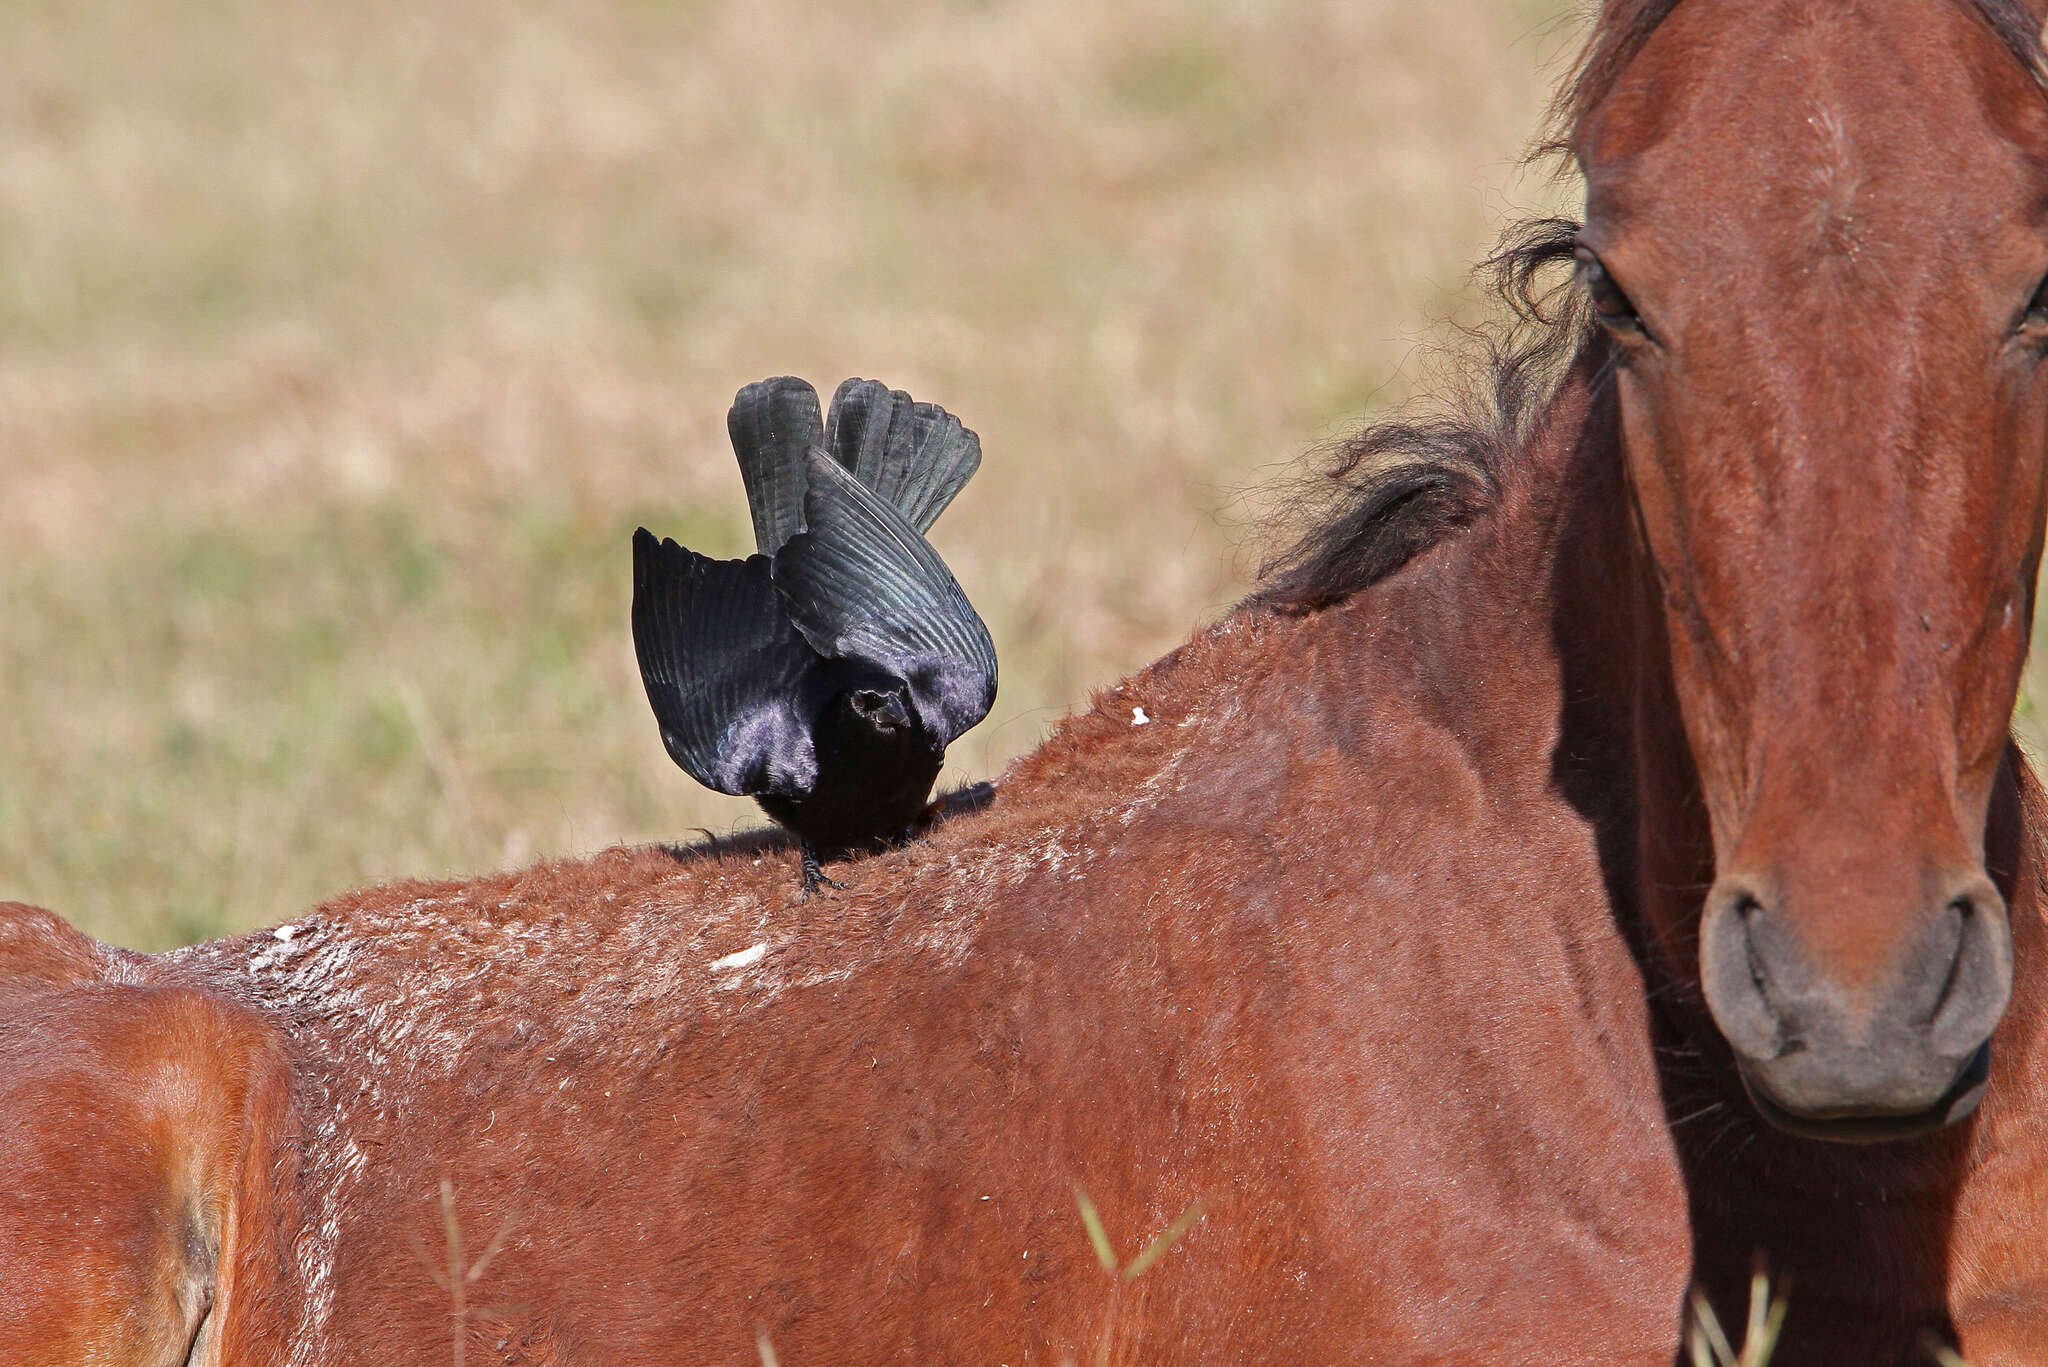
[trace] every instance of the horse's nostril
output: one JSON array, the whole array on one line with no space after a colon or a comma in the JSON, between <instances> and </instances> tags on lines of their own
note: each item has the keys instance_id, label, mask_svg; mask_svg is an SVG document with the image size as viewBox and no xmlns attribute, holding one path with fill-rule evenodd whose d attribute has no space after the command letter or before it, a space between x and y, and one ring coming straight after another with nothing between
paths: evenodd
<instances>
[{"instance_id":1,"label":"horse's nostril","mask_svg":"<svg viewBox=\"0 0 2048 1367\"><path fill-rule=\"evenodd\" d=\"M1954 950L1927 1027L1931 1044L1941 1051L1960 1054L1976 1047L1988 1036L2003 1013L2010 995L2012 964L2010 933L2002 899L1986 879L1977 878L1967 889L1951 898L1943 918L1944 943L1954 943Z\"/></svg>"},{"instance_id":2,"label":"horse's nostril","mask_svg":"<svg viewBox=\"0 0 2048 1367\"><path fill-rule=\"evenodd\" d=\"M1700 953L1702 987L1710 1009L1728 1042L1744 1057L1761 1060L1775 1057L1785 1049L1786 1029L1767 989L1771 975L1756 933L1763 911L1761 901L1746 887L1728 884L1711 892L1701 922Z\"/></svg>"},{"instance_id":3,"label":"horse's nostril","mask_svg":"<svg viewBox=\"0 0 2048 1367\"><path fill-rule=\"evenodd\" d=\"M1757 946L1753 923L1754 916L1762 909L1754 898L1744 894L1737 897L1735 913L1741 926L1747 962L1752 982L1758 993L1767 997L1764 967Z\"/></svg>"},{"instance_id":4,"label":"horse's nostril","mask_svg":"<svg viewBox=\"0 0 2048 1367\"><path fill-rule=\"evenodd\" d=\"M1952 900L1943 911L1930 937L1929 956L1933 962L1948 964L1937 994L1923 1018L1923 1023L1931 1025L1934 1018L1951 999L1963 977L1964 953L1963 937L1967 923L1973 912L1973 905L1966 895Z\"/></svg>"}]
</instances>

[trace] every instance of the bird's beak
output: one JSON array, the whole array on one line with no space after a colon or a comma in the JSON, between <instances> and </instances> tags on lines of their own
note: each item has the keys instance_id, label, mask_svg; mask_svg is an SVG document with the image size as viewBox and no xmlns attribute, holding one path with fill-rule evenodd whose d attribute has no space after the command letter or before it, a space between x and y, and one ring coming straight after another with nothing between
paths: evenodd
<instances>
[{"instance_id":1,"label":"bird's beak","mask_svg":"<svg viewBox=\"0 0 2048 1367\"><path fill-rule=\"evenodd\" d=\"M884 692L864 689L856 691L853 700L856 711L878 728L900 728L908 726L910 718L902 696L899 692Z\"/></svg>"}]
</instances>

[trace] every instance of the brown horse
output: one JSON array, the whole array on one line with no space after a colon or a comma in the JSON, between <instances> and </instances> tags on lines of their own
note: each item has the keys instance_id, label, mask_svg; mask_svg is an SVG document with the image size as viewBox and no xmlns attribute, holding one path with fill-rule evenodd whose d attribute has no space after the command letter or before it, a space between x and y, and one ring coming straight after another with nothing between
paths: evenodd
<instances>
[{"instance_id":1,"label":"brown horse","mask_svg":"<svg viewBox=\"0 0 2048 1367\"><path fill-rule=\"evenodd\" d=\"M2048 1088L2040 798L2005 735L2030 621L2048 454L2048 122L2037 9L2013 0L1616 0L1560 106L1589 188L1586 225L1537 224L1499 258L1525 324L1496 346L1477 417L1377 428L1351 445L1343 500L1240 612L1105 695L1005 778L993 805L940 822L923 844L847 866L845 892L799 905L769 843L609 854L476 881L358 893L271 932L149 958L100 947L27 907L0 918L0 1361L91 1364L692 1363L1059 1362L1669 1363L1694 1278L1730 1312L1756 1253L1794 1283L1783 1362L1907 1362L1954 1341L1980 1366L2041 1360L2048 1301ZM1198 1210L1162 1258L1135 1266L1139 1244ZM1532 282L1576 255L1576 280L1543 304ZM1102 1214L1109 1270L1076 1208L1077 1185Z\"/></svg>"}]
</instances>

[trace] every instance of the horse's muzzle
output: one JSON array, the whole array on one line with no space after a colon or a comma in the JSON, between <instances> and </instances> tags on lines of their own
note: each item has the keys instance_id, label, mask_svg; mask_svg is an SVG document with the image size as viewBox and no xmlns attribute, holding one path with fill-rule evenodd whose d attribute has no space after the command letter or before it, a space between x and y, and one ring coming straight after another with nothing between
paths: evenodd
<instances>
[{"instance_id":1,"label":"horse's muzzle","mask_svg":"<svg viewBox=\"0 0 2048 1367\"><path fill-rule=\"evenodd\" d=\"M1920 926L1890 953L1864 953L1858 963L1876 966L1859 976L1815 953L1791 916L1759 899L1742 880L1723 879L1709 896L1700 934L1702 987L1717 1025L1734 1050L1745 1086L1761 1114L1780 1128L1811 1137L1856 1141L1899 1138L1940 1128L1971 1113L1988 1079L1988 1040L2010 996L2012 965L2010 934L2003 900L1981 872L1955 879Z\"/></svg>"}]
</instances>

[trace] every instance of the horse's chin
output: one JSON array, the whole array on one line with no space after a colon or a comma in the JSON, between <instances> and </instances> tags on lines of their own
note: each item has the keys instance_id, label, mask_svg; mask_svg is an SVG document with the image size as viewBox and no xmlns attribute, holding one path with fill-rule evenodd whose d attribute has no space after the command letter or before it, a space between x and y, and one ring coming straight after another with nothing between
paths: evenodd
<instances>
[{"instance_id":1,"label":"horse's chin","mask_svg":"<svg viewBox=\"0 0 2048 1367\"><path fill-rule=\"evenodd\" d=\"M1953 1084L1934 1104L1920 1111L1898 1114L1863 1112L1808 1114L1790 1109L1773 1101L1745 1066L1737 1065L1746 1091L1755 1108L1772 1126L1797 1136L1840 1143L1876 1143L1925 1136L1969 1117L1982 1099L1989 1079L1990 1045L1987 1040L1965 1063Z\"/></svg>"}]
</instances>

